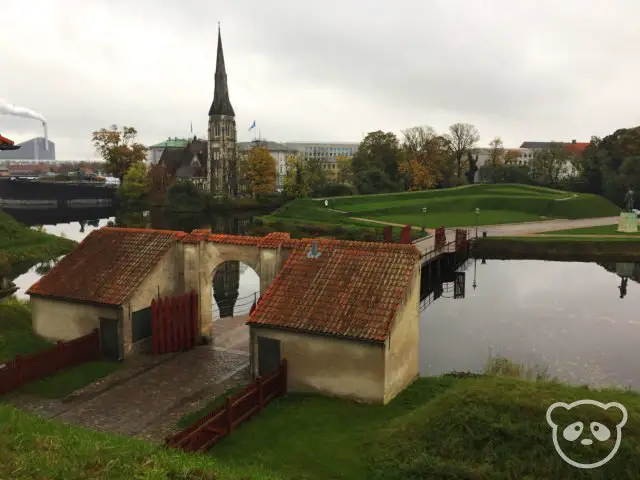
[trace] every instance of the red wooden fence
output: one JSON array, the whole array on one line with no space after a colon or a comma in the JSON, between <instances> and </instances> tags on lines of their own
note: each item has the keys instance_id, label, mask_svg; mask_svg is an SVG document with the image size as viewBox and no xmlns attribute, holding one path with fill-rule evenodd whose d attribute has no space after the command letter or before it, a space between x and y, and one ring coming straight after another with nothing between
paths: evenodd
<instances>
[{"instance_id":1,"label":"red wooden fence","mask_svg":"<svg viewBox=\"0 0 640 480\"><path fill-rule=\"evenodd\" d=\"M263 378L259 378L256 382L248 386L240 393L227 398L225 403L180 432L165 439L165 445L171 448L177 448L191 452L202 452L209 449L224 437L228 435L241 424L256 414L261 413L265 406L273 400L286 393L287 383L287 361L283 359L280 365L275 371Z\"/></svg>"},{"instance_id":2,"label":"red wooden fence","mask_svg":"<svg viewBox=\"0 0 640 480\"><path fill-rule=\"evenodd\" d=\"M446 227L442 226L438 228L437 227L435 234L435 247L436 249L443 248L446 242L446 235L445 228Z\"/></svg>"},{"instance_id":3,"label":"red wooden fence","mask_svg":"<svg viewBox=\"0 0 640 480\"><path fill-rule=\"evenodd\" d=\"M91 334L66 342L58 342L54 347L38 353L24 356L18 355L6 364L0 366L0 394L4 394L29 382L41 379L62 370L84 362L97 359L101 357L99 332L96 328Z\"/></svg>"},{"instance_id":4,"label":"red wooden fence","mask_svg":"<svg viewBox=\"0 0 640 480\"><path fill-rule=\"evenodd\" d=\"M456 229L456 237L455 241L456 251L461 250L466 248L468 244L467 233L467 231L465 230L460 229Z\"/></svg>"},{"instance_id":5,"label":"red wooden fence","mask_svg":"<svg viewBox=\"0 0 640 480\"><path fill-rule=\"evenodd\" d=\"M160 354L176 352L194 347L199 337L198 299L196 291L179 296L167 297L152 301L152 337L154 354Z\"/></svg>"},{"instance_id":6,"label":"red wooden fence","mask_svg":"<svg viewBox=\"0 0 640 480\"><path fill-rule=\"evenodd\" d=\"M401 234L399 243L401 244L405 244L410 245L412 242L411 233L411 229L412 229L411 225L404 225L401 230Z\"/></svg>"}]
</instances>

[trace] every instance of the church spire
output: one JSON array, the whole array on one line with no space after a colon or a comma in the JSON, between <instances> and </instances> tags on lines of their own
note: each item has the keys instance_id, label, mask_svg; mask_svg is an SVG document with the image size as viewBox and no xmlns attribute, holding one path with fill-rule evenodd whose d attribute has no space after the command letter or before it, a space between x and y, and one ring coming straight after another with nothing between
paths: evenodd
<instances>
[{"instance_id":1,"label":"church spire","mask_svg":"<svg viewBox=\"0 0 640 480\"><path fill-rule=\"evenodd\" d=\"M218 39L216 64L215 81L214 98L209 111L209 116L216 115L222 115L234 117L235 113L229 99L227 80L222 43L221 38L220 26L218 23Z\"/></svg>"}]
</instances>

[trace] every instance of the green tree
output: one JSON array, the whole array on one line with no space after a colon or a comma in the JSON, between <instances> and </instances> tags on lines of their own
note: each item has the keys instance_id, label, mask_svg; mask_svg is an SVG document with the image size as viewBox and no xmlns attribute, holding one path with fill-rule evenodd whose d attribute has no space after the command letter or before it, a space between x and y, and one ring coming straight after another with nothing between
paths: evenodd
<instances>
[{"instance_id":1,"label":"green tree","mask_svg":"<svg viewBox=\"0 0 640 480\"><path fill-rule=\"evenodd\" d=\"M455 171L458 179L462 179L466 161L467 161L467 154L479 140L480 136L477 129L474 125L465 123L455 123L449 127L449 132L446 137L451 155L455 163Z\"/></svg>"},{"instance_id":2,"label":"green tree","mask_svg":"<svg viewBox=\"0 0 640 480\"><path fill-rule=\"evenodd\" d=\"M529 164L530 177L536 182L549 185L557 185L562 177L566 175L568 170L569 153L565 149L563 144L558 142L552 142L545 148L536 150Z\"/></svg>"},{"instance_id":3,"label":"green tree","mask_svg":"<svg viewBox=\"0 0 640 480\"><path fill-rule=\"evenodd\" d=\"M323 161L313 158L306 160L303 170L303 175L312 195L324 187L328 182L327 174L323 166Z\"/></svg>"},{"instance_id":4,"label":"green tree","mask_svg":"<svg viewBox=\"0 0 640 480\"><path fill-rule=\"evenodd\" d=\"M92 133L92 141L97 151L106 163L106 171L118 178L122 183L126 173L132 165L145 162L147 149L144 145L136 142L137 130L132 127L124 127L120 130L117 125L113 125L108 129L103 128Z\"/></svg>"},{"instance_id":5,"label":"green tree","mask_svg":"<svg viewBox=\"0 0 640 480\"><path fill-rule=\"evenodd\" d=\"M253 196L258 196L275 192L276 188L276 164L275 160L266 148L256 146L250 150L247 156L246 173L247 178L250 184L251 192Z\"/></svg>"},{"instance_id":6,"label":"green tree","mask_svg":"<svg viewBox=\"0 0 640 480\"><path fill-rule=\"evenodd\" d=\"M206 198L202 191L195 185L188 181L179 181L168 187L165 199L165 209L169 212L203 212L206 208Z\"/></svg>"},{"instance_id":7,"label":"green tree","mask_svg":"<svg viewBox=\"0 0 640 480\"><path fill-rule=\"evenodd\" d=\"M127 209L138 209L148 207L149 196L151 188L151 181L148 175L147 169L145 163L135 163L127 170L122 183L118 188L118 193L122 206Z\"/></svg>"},{"instance_id":8,"label":"green tree","mask_svg":"<svg viewBox=\"0 0 640 480\"><path fill-rule=\"evenodd\" d=\"M401 189L401 184L399 180L398 164L401 159L401 151L398 139L392 132L375 131L368 134L359 145L356 153L352 160L352 167L354 184L360 193L379 193L397 191Z\"/></svg>"}]
</instances>

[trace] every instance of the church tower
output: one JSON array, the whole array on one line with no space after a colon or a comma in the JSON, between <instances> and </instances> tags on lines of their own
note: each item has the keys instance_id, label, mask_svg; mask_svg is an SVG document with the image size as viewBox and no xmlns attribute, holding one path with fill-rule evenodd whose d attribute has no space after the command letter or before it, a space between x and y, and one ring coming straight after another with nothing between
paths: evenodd
<instances>
[{"instance_id":1,"label":"church tower","mask_svg":"<svg viewBox=\"0 0 640 480\"><path fill-rule=\"evenodd\" d=\"M218 38L214 96L209 112L208 133L208 171L210 192L217 196L237 196L237 170L236 166L237 154L237 144L235 114L229 98L227 79L220 29L218 27Z\"/></svg>"}]
</instances>

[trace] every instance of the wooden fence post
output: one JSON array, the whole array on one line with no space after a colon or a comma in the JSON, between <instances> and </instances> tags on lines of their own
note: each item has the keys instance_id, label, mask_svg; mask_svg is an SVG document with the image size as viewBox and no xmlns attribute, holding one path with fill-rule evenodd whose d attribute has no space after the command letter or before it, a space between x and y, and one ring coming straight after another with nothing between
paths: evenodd
<instances>
[{"instance_id":1,"label":"wooden fence post","mask_svg":"<svg viewBox=\"0 0 640 480\"><path fill-rule=\"evenodd\" d=\"M151 303L152 315L152 333L153 351L154 355L159 354L158 342L159 338L158 331L158 320L157 316L158 312L157 304L154 298Z\"/></svg>"},{"instance_id":2,"label":"wooden fence post","mask_svg":"<svg viewBox=\"0 0 640 480\"><path fill-rule=\"evenodd\" d=\"M259 397L259 410L261 414L263 411L264 403L263 386L261 377L258 377L256 381L257 389L258 387Z\"/></svg>"},{"instance_id":3,"label":"wooden fence post","mask_svg":"<svg viewBox=\"0 0 640 480\"><path fill-rule=\"evenodd\" d=\"M232 432L233 428L233 419L232 406L232 402L230 397L227 397L226 402L227 429L229 435Z\"/></svg>"},{"instance_id":4,"label":"wooden fence post","mask_svg":"<svg viewBox=\"0 0 640 480\"><path fill-rule=\"evenodd\" d=\"M185 295L177 297L178 300L177 305L177 317L178 323L177 327L179 349L184 351L185 347L185 341L184 328L186 323L186 319L184 315L184 311Z\"/></svg>"},{"instance_id":5,"label":"wooden fence post","mask_svg":"<svg viewBox=\"0 0 640 480\"><path fill-rule=\"evenodd\" d=\"M191 307L193 335L194 346L200 337L199 326L199 322L198 299L198 294L192 289L191 296Z\"/></svg>"},{"instance_id":6,"label":"wooden fence post","mask_svg":"<svg viewBox=\"0 0 640 480\"><path fill-rule=\"evenodd\" d=\"M164 304L164 313L163 326L165 333L165 337L164 352L167 353L171 352L172 340L171 335L171 301L170 297L166 297Z\"/></svg>"},{"instance_id":7,"label":"wooden fence post","mask_svg":"<svg viewBox=\"0 0 640 480\"><path fill-rule=\"evenodd\" d=\"M193 348L192 324L191 303L192 305L191 299L189 294L185 294L185 336L186 348L189 349Z\"/></svg>"}]
</instances>

